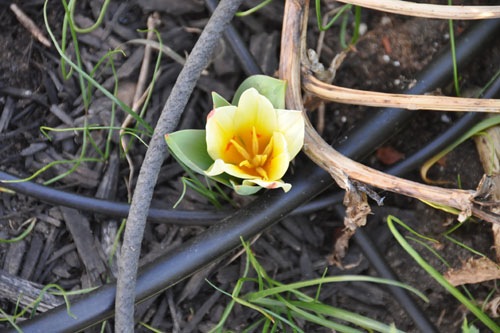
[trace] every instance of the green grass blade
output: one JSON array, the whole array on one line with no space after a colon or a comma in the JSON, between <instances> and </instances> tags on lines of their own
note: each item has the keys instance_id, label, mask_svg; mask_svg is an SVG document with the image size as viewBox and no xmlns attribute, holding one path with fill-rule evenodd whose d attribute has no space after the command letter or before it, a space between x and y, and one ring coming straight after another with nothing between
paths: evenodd
<instances>
[{"instance_id":1,"label":"green grass blade","mask_svg":"<svg viewBox=\"0 0 500 333\"><path fill-rule=\"evenodd\" d=\"M46 0L44 4L43 11L44 20L47 32L49 35L57 51L60 55L66 62L68 64L84 78L90 83L94 86L100 91L107 97L118 105L125 111L129 114L139 123L145 128L150 136L153 132L152 127L148 124L135 112L127 105L122 101L117 98L113 94L103 87L89 75L84 71L82 70L64 54L53 33L48 22L47 7L48 1Z\"/></svg>"},{"instance_id":2,"label":"green grass blade","mask_svg":"<svg viewBox=\"0 0 500 333\"><path fill-rule=\"evenodd\" d=\"M0 237L0 243L14 243L19 241L23 239L28 235L30 234L34 227L36 223L36 218L31 218L31 221L29 225L19 236L9 239L1 239Z\"/></svg>"},{"instance_id":3,"label":"green grass blade","mask_svg":"<svg viewBox=\"0 0 500 333\"><path fill-rule=\"evenodd\" d=\"M257 5L245 11L236 13L235 16L240 17L242 17L250 15L256 12L261 9L273 1L271 0L265 0L263 1Z\"/></svg>"},{"instance_id":4,"label":"green grass blade","mask_svg":"<svg viewBox=\"0 0 500 333\"><path fill-rule=\"evenodd\" d=\"M326 25L322 25L323 23L323 19L321 13L321 1L319 0L315 0L315 3L316 15L318 27L320 31L324 31L330 29L333 24L347 11L353 6L351 4L347 4L342 7L336 14Z\"/></svg>"},{"instance_id":5,"label":"green grass blade","mask_svg":"<svg viewBox=\"0 0 500 333\"><path fill-rule=\"evenodd\" d=\"M324 304L320 303L308 303L296 301L290 301L290 303L300 308L324 315L328 316L351 323L360 327L366 328L380 332L387 332L391 330L391 326L372 319L356 313ZM394 332L403 332L398 330L397 330Z\"/></svg>"},{"instance_id":6,"label":"green grass blade","mask_svg":"<svg viewBox=\"0 0 500 333\"><path fill-rule=\"evenodd\" d=\"M442 286L459 301L471 312L485 325L494 332L500 332L500 327L456 288L452 285L435 269L430 265L413 249L396 228L394 224L405 225L402 221L395 217L390 215L387 219L387 222L390 230L398 242L409 255L430 275Z\"/></svg>"},{"instance_id":7,"label":"green grass blade","mask_svg":"<svg viewBox=\"0 0 500 333\"><path fill-rule=\"evenodd\" d=\"M4 310L0 308L0 313L9 323L16 331L21 333L23 332L21 328L17 325L15 321L15 317L8 315Z\"/></svg>"},{"instance_id":8,"label":"green grass blade","mask_svg":"<svg viewBox=\"0 0 500 333\"><path fill-rule=\"evenodd\" d=\"M421 292L418 289L397 281L393 281L381 278L367 276L347 275L328 277L293 283L251 293L247 295L247 300L253 301L276 294L284 292L292 292L297 289L328 283L341 282L347 282L360 281L391 285L403 288L413 293L428 303L427 297Z\"/></svg>"}]
</instances>

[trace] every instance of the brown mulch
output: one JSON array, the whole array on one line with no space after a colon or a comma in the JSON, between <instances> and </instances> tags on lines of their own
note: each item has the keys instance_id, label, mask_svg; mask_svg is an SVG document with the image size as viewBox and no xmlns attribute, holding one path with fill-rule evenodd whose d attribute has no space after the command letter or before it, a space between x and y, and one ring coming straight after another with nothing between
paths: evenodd
<instances>
[{"instance_id":1,"label":"brown mulch","mask_svg":"<svg viewBox=\"0 0 500 333\"><path fill-rule=\"evenodd\" d=\"M62 129L83 126L85 117L89 124L118 125L126 118L124 112L117 110L115 123L111 124L111 102L95 90L89 109L85 111L76 75L64 80L61 74L61 63L55 49L43 46L20 24L12 12L0 4L0 136L0 169L20 177L27 177L51 162L76 159L82 153L82 133L75 131L50 133L51 141L41 133L40 126ZM101 285L116 278L116 263L109 261L121 221L100 215L45 203L24 195L0 192L0 239L10 239L20 234L33 218L37 221L33 232L20 242L0 243L0 308L12 315L20 298L20 306L28 306L45 285L55 283L69 291ZM362 10L367 30L338 71L336 85L378 91L401 91L411 85L413 77L448 43L448 22L388 15ZM112 1L102 26L89 34L78 35L83 64L87 71L107 52L121 45L126 55L116 55L115 62L119 83L118 94L125 100L133 95L144 52L142 45L125 43L143 36L148 14L156 10L162 19L158 31L165 45L183 57L189 52L207 21L208 14L202 1L195 0L127 2ZM321 277L327 267L329 274L376 274L353 242L341 267L331 266L329 260L342 220L332 206L313 214L292 216L261 234L252 246L257 259L273 278L284 283ZM230 299L206 283L205 278L229 293L244 270L245 258L235 252L137 307L136 319L164 332L205 332L217 322ZM386 198L384 207L377 207L367 229L402 281L417 287L430 298L430 303L420 305L443 332L456 332L462 323L463 308L420 269L394 242L383 221L388 214L396 215L420 231L438 237L454 219L410 199L384 194ZM126 202L129 169L115 132L108 160L82 162L76 171L48 186L93 197ZM388 323L394 323L403 331L415 331L415 326L383 287L365 283L322 285L321 301ZM222 41L204 75L200 80L180 123L181 128L201 128L211 107L210 92L215 91L229 99L245 75L226 41ZM234 19L233 23L266 74L273 75L277 69L283 4L275 1L254 15ZM456 115L428 112L420 114L407 130L385 145L391 154L410 155L450 125ZM203 228L150 223L146 229L141 264L149 263L201 232ZM459 173L464 187L474 187L483 172L472 144L466 144L451 154L446 162L432 171L432 176L455 180ZM326 108L325 138L330 142L339 141L370 109L330 104ZM152 206L170 209L181 195L183 171L171 157L163 165ZM161 71L144 118L150 124L154 124L182 66L168 56L161 61ZM463 89L483 86L498 67L500 46L497 41L480 59L462 73ZM490 229L476 223L460 229L457 237L478 251L492 255ZM258 312L236 305L228 321L228 328L238 332L259 318ZM99 1L77 1L75 20L81 27L95 20L100 10ZM321 60L327 65L339 51L339 30L337 26L325 33ZM215 210L204 198L189 189L178 209ZM457 266L471 256L469 252L445 242L440 253ZM50 2L49 23L59 39L64 11L60 4ZM18 5L42 28L41 0ZM35 181L41 183L69 170L73 164L58 164L39 175ZM128 151L137 170L141 164L146 147L135 141ZM45 295L36 310L40 313L63 303L61 296ZM113 89L113 74L108 67L96 72L95 79L109 89ZM107 131L97 130L91 133L94 146L106 150ZM484 299L494 287L492 282L471 287L477 299ZM380 168L395 161L373 154L366 163ZM311 24L308 44L314 48L318 38L317 27ZM85 157L100 158L98 150L88 145ZM425 258L443 272L446 268L432 255ZM457 32L466 29L466 23L456 22ZM233 198L240 206L251 199ZM322 332L305 324L305 330ZM318 113L312 113L313 120L318 121ZM247 1L247 8L257 1Z\"/></svg>"}]
</instances>

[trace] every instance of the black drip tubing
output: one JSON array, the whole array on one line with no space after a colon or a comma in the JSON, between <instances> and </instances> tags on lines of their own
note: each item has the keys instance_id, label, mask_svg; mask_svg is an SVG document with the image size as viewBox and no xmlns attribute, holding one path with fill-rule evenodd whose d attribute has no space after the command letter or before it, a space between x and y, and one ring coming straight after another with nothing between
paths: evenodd
<instances>
[{"instance_id":1,"label":"black drip tubing","mask_svg":"<svg viewBox=\"0 0 500 333\"><path fill-rule=\"evenodd\" d=\"M130 205L126 203L117 202L85 196L56 189L41 185L31 181L20 181L20 179L6 172L0 171L0 186L9 189L18 193L30 196L51 204L65 206L85 211L102 214L109 216L125 218L128 214ZM214 211L190 211L170 209L166 209L150 208L148 218L150 221L166 223L190 225L212 225L217 221L227 216L228 212ZM2 183L1 180L16 181L11 183Z\"/></svg>"},{"instance_id":2,"label":"black drip tubing","mask_svg":"<svg viewBox=\"0 0 500 333\"><path fill-rule=\"evenodd\" d=\"M290 180L294 185L289 193L285 194L278 191L267 191L251 203L182 245L175 250L161 257L154 262L142 268L138 277L136 289L136 301L141 302L159 293L186 278L209 263L240 245L240 237L247 239L264 230L283 218L295 208L308 201L332 185L331 177L320 168L311 165ZM53 309L30 320L18 324L24 332L74 332L96 324L101 321L112 317L114 308L115 284L108 284L72 302L71 309L76 318L69 317L64 306ZM388 135L382 133L394 133L394 127L400 128L404 122L409 120L413 112L394 109L379 112L369 119L379 125L374 127L369 121L362 124L338 148L340 152L352 158L361 159L386 140ZM490 37L495 35L495 31L500 25L500 20L485 20L471 26L457 42L457 63L464 63L480 50L480 46ZM451 75L451 57L448 53L436 59L440 66L431 65L434 72L426 70L419 77L416 85L410 93L419 94L430 91L448 80ZM415 314L408 313L413 319L420 318L425 322L415 324L425 332L437 332L436 328L425 317L419 317Z\"/></svg>"}]
</instances>

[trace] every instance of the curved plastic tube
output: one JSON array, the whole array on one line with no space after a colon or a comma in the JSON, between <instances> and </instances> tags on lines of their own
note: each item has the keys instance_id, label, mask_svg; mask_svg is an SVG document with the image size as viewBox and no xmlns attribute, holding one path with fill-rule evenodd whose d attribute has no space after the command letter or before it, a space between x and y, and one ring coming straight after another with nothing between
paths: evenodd
<instances>
[{"instance_id":1,"label":"curved plastic tube","mask_svg":"<svg viewBox=\"0 0 500 333\"><path fill-rule=\"evenodd\" d=\"M51 204L65 206L95 213L104 214L108 216L119 217L123 218L127 217L130 205L126 203L117 202L89 197L56 189L29 181L24 182L6 183L0 182L0 186L14 191L18 193L34 197ZM163 209L151 208L149 212L149 220L157 222L188 225L212 225L217 221L227 216L228 212L204 211L187 211L171 209ZM0 180L19 180L19 178L4 172L0 171Z\"/></svg>"}]
</instances>

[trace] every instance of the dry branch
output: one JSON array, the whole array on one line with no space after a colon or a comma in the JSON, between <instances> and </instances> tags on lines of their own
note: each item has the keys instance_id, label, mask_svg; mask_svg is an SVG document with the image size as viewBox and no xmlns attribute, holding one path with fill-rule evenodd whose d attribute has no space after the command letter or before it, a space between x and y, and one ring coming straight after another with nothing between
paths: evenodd
<instances>
[{"instance_id":1,"label":"dry branch","mask_svg":"<svg viewBox=\"0 0 500 333\"><path fill-rule=\"evenodd\" d=\"M500 201L500 126L493 126L474 138L481 163L482 163L485 174L490 175L490 198L485 198L489 201L498 202ZM496 260L497 264L500 263L500 224L492 224L493 246L496 256ZM500 205L494 205L491 209L495 214L500 214Z\"/></svg>"},{"instance_id":2,"label":"dry branch","mask_svg":"<svg viewBox=\"0 0 500 333\"><path fill-rule=\"evenodd\" d=\"M375 92L346 88L325 83L319 80L312 75L309 70L305 70L302 77L303 88L308 92L322 99L339 103L370 106L375 107L389 107L402 108L412 110L428 110L451 111L491 112L500 113L500 100L496 99L482 99L455 97L424 95L414 95L396 94Z\"/></svg>"},{"instance_id":3,"label":"dry branch","mask_svg":"<svg viewBox=\"0 0 500 333\"><path fill-rule=\"evenodd\" d=\"M358 181L385 190L441 205L455 208L460 211L459 221L473 214L491 222L497 222L496 217L474 206L475 191L469 191L457 189L448 189L426 185L392 176L365 166L342 155L325 142L308 121L306 121L306 128L305 141L303 150L313 161L328 172L341 188L346 190L348 195L356 190L352 181ZM305 54L305 36L307 24L307 16L308 0L303 0L286 1L280 64L280 77L288 82L286 101L287 107L292 109L303 110L300 75L301 71L301 59L307 62ZM303 82L308 82L306 77Z\"/></svg>"},{"instance_id":4,"label":"dry branch","mask_svg":"<svg viewBox=\"0 0 500 333\"><path fill-rule=\"evenodd\" d=\"M39 27L35 24L33 20L26 15L16 4L12 3L10 6L10 8L15 15L18 20L36 39L45 46L50 48L52 45L50 41L47 38Z\"/></svg>"},{"instance_id":5,"label":"dry branch","mask_svg":"<svg viewBox=\"0 0 500 333\"><path fill-rule=\"evenodd\" d=\"M455 6L428 4L418 3L406 1L394 0L337 0L340 2L356 5L367 8L396 14L420 17L442 19L453 19L470 20L483 19L500 18L500 6Z\"/></svg>"},{"instance_id":6,"label":"dry branch","mask_svg":"<svg viewBox=\"0 0 500 333\"><path fill-rule=\"evenodd\" d=\"M132 110L137 113L145 99L145 95L147 92L145 89L146 81L149 71L149 67L151 60L152 48L150 44L146 44L142 63L137 84L132 102ZM122 124L119 132L121 145L125 155L129 168L129 175L126 183L128 194L128 199L131 200L132 196L132 183L135 172L135 168L134 163L128 151L128 143L129 141L125 135L125 129L133 123L133 118L131 114L128 114ZM161 22L158 13L154 12L148 17L147 24L148 30L146 40L151 41L155 36L155 29Z\"/></svg>"},{"instance_id":7,"label":"dry branch","mask_svg":"<svg viewBox=\"0 0 500 333\"><path fill-rule=\"evenodd\" d=\"M457 189L447 189L418 183L390 175L363 165L348 158L338 152L322 139L309 122L306 122L306 132L304 148L304 152L318 165L330 173L340 187L345 189L349 187L351 180L356 180L381 189L446 206L456 208L462 212L461 220L472 214L472 201L474 197L474 191L461 190Z\"/></svg>"}]
</instances>

